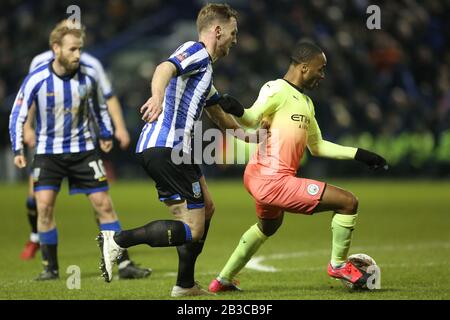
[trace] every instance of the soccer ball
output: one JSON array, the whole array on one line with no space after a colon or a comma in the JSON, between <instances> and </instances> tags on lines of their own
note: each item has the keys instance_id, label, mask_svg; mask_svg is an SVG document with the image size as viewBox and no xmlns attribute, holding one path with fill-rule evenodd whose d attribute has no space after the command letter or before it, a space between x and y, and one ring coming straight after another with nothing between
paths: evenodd
<instances>
[{"instance_id":1,"label":"soccer ball","mask_svg":"<svg viewBox=\"0 0 450 320\"><path fill-rule=\"evenodd\" d=\"M361 283L356 283L354 284L348 281L341 279L341 281L344 285L346 287L351 290L372 290L381 288L381 274L380 269L373 258L366 254L362 253L358 253L349 256L347 260L349 261L363 273L363 277L364 281Z\"/></svg>"}]
</instances>

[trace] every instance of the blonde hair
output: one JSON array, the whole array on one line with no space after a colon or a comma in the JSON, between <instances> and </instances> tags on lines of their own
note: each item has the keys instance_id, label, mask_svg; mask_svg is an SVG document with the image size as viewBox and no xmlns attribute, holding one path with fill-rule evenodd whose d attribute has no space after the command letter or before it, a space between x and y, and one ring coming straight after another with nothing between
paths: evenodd
<instances>
[{"instance_id":1,"label":"blonde hair","mask_svg":"<svg viewBox=\"0 0 450 320\"><path fill-rule=\"evenodd\" d=\"M84 26L80 26L80 28L75 28L70 25L70 21L66 20L62 20L57 24L51 32L49 38L49 45L51 49L53 45L53 44L57 44L61 45L63 37L68 34L75 35L73 36L80 37L83 41L85 37L85 28Z\"/></svg>"},{"instance_id":2,"label":"blonde hair","mask_svg":"<svg viewBox=\"0 0 450 320\"><path fill-rule=\"evenodd\" d=\"M227 4L208 3L201 9L198 15L196 23L198 32L201 33L205 28L209 27L214 20L218 20L226 22L233 18L237 19L237 12Z\"/></svg>"}]
</instances>

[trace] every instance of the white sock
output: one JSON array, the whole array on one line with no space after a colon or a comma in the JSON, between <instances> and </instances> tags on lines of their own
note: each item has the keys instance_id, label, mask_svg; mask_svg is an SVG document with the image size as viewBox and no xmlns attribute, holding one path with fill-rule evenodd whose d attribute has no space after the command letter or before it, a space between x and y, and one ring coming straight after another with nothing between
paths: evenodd
<instances>
[{"instance_id":1,"label":"white sock","mask_svg":"<svg viewBox=\"0 0 450 320\"><path fill-rule=\"evenodd\" d=\"M231 284L231 281L225 279L220 277L215 278L223 285L227 285Z\"/></svg>"},{"instance_id":2,"label":"white sock","mask_svg":"<svg viewBox=\"0 0 450 320\"><path fill-rule=\"evenodd\" d=\"M29 238L31 242L35 243L39 243L39 234L37 233L30 233L30 238Z\"/></svg>"},{"instance_id":3,"label":"white sock","mask_svg":"<svg viewBox=\"0 0 450 320\"><path fill-rule=\"evenodd\" d=\"M335 263L332 261L331 260L331 264L334 269L338 269L343 267L344 265L345 267L345 263L338 263L340 264Z\"/></svg>"},{"instance_id":4,"label":"white sock","mask_svg":"<svg viewBox=\"0 0 450 320\"><path fill-rule=\"evenodd\" d=\"M130 260L126 260L119 263L121 264L118 265L118 269L122 269L128 266L131 262Z\"/></svg>"}]
</instances>

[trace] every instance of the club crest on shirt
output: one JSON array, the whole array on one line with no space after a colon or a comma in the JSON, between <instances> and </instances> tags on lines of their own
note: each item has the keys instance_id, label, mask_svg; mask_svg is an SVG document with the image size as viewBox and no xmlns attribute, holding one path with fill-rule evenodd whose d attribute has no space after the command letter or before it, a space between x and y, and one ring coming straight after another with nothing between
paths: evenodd
<instances>
[{"instance_id":1,"label":"club crest on shirt","mask_svg":"<svg viewBox=\"0 0 450 320\"><path fill-rule=\"evenodd\" d=\"M78 90L79 95L80 99L85 99L87 95L87 89L86 85L79 85Z\"/></svg>"},{"instance_id":2,"label":"club crest on shirt","mask_svg":"<svg viewBox=\"0 0 450 320\"><path fill-rule=\"evenodd\" d=\"M192 190L195 198L200 198L202 194L201 191L201 187L199 182L198 181L193 183L192 184Z\"/></svg>"},{"instance_id":3,"label":"club crest on shirt","mask_svg":"<svg viewBox=\"0 0 450 320\"><path fill-rule=\"evenodd\" d=\"M180 62L181 62L186 59L189 55L189 53L187 52L183 52L183 53L176 55L176 59Z\"/></svg>"}]
</instances>

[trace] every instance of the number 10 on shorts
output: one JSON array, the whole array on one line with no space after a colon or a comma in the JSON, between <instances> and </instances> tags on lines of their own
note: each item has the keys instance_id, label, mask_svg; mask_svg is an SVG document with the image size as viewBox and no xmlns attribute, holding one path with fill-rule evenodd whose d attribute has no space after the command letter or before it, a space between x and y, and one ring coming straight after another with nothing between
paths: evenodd
<instances>
[{"instance_id":1,"label":"number 10 on shorts","mask_svg":"<svg viewBox=\"0 0 450 320\"><path fill-rule=\"evenodd\" d=\"M106 179L106 173L104 167L103 162L100 158L100 160L94 161L89 162L88 165L93 169L94 173L94 179L100 180L101 181Z\"/></svg>"}]
</instances>

